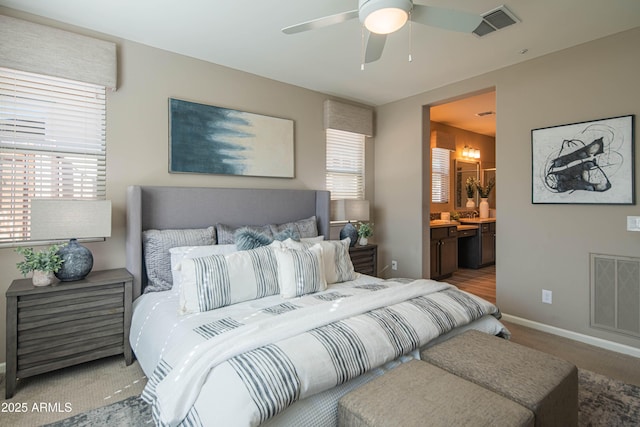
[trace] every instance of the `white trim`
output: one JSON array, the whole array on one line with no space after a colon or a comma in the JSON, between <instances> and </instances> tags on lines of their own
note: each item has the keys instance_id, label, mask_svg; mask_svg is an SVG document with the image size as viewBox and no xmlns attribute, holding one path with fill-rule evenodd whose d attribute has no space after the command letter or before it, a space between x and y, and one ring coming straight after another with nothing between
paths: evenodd
<instances>
[{"instance_id":1,"label":"white trim","mask_svg":"<svg viewBox=\"0 0 640 427\"><path fill-rule=\"evenodd\" d=\"M1 363L0 366L0 374L5 374L6 372L6 363Z\"/></svg>"},{"instance_id":2,"label":"white trim","mask_svg":"<svg viewBox=\"0 0 640 427\"><path fill-rule=\"evenodd\" d=\"M626 345L579 333L563 329L537 322L510 315L503 313L502 317L505 321L524 326L537 330L560 336L587 344L602 348L608 350L640 358L640 349Z\"/></svg>"}]
</instances>

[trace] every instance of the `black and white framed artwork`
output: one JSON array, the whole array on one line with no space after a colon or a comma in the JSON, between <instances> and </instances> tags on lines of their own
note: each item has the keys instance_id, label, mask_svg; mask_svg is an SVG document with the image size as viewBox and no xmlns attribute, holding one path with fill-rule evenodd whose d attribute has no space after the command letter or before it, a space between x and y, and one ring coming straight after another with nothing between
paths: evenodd
<instances>
[{"instance_id":1,"label":"black and white framed artwork","mask_svg":"<svg viewBox=\"0 0 640 427\"><path fill-rule=\"evenodd\" d=\"M532 143L532 204L635 204L634 177L634 115L623 116L543 128L531 130Z\"/></svg>"}]
</instances>

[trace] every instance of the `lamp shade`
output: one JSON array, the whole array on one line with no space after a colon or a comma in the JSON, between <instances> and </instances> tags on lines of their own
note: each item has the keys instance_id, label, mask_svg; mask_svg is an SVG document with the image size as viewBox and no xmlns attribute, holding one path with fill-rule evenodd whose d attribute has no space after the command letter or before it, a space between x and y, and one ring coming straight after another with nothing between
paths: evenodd
<instances>
[{"instance_id":1,"label":"lamp shade","mask_svg":"<svg viewBox=\"0 0 640 427\"><path fill-rule=\"evenodd\" d=\"M74 200L52 199L31 199L31 240L45 240L95 238L111 237L111 201L105 200Z\"/></svg>"},{"instance_id":2,"label":"lamp shade","mask_svg":"<svg viewBox=\"0 0 640 427\"><path fill-rule=\"evenodd\" d=\"M331 220L338 221L368 221L370 217L369 209L369 203L367 200L345 199L331 200Z\"/></svg>"}]
</instances>

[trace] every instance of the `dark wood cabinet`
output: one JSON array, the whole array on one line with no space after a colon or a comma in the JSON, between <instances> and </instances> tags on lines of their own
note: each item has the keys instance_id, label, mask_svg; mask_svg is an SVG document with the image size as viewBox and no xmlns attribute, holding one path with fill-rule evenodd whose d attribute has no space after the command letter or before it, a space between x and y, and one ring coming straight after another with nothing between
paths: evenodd
<instances>
[{"instance_id":1,"label":"dark wood cabinet","mask_svg":"<svg viewBox=\"0 0 640 427\"><path fill-rule=\"evenodd\" d=\"M69 282L62 282L42 287L34 287L31 279L15 279L6 292L7 311L6 334L6 399L12 397L15 391L17 378L24 378L112 355L124 354L126 363L132 364L132 353L129 340L132 300L132 276L125 268L91 272L85 279Z\"/></svg>"},{"instance_id":2,"label":"dark wood cabinet","mask_svg":"<svg viewBox=\"0 0 640 427\"><path fill-rule=\"evenodd\" d=\"M496 229L496 224L494 221L493 223L483 224L480 226L481 242L481 266L490 265L495 263L495 251Z\"/></svg>"},{"instance_id":3,"label":"dark wood cabinet","mask_svg":"<svg viewBox=\"0 0 640 427\"><path fill-rule=\"evenodd\" d=\"M430 278L436 280L449 277L457 270L458 264L457 226L450 227L436 227L430 229L430 247L431 259Z\"/></svg>"},{"instance_id":4,"label":"dark wood cabinet","mask_svg":"<svg viewBox=\"0 0 640 427\"><path fill-rule=\"evenodd\" d=\"M372 244L362 246L358 245L349 248L349 252L355 271L364 274L372 276L377 276L377 245Z\"/></svg>"},{"instance_id":5,"label":"dark wood cabinet","mask_svg":"<svg viewBox=\"0 0 640 427\"><path fill-rule=\"evenodd\" d=\"M496 256L496 222L478 223L478 229L476 234L468 237L460 238L458 243L459 247L459 256L458 263L460 267L476 269L490 265L495 264Z\"/></svg>"}]
</instances>

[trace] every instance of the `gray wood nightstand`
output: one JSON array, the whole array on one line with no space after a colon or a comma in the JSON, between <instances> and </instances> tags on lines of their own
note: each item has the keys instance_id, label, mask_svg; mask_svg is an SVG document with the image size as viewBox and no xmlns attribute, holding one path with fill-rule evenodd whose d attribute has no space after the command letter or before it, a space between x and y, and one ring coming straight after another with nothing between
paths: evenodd
<instances>
[{"instance_id":1,"label":"gray wood nightstand","mask_svg":"<svg viewBox=\"0 0 640 427\"><path fill-rule=\"evenodd\" d=\"M6 334L6 399L12 397L16 388L17 378L23 378L109 356L123 353L128 366L133 360L129 339L131 317L133 277L125 268L92 272L83 280L56 283L50 286L34 287L30 278L14 280L6 292L7 311Z\"/></svg>"}]
</instances>

